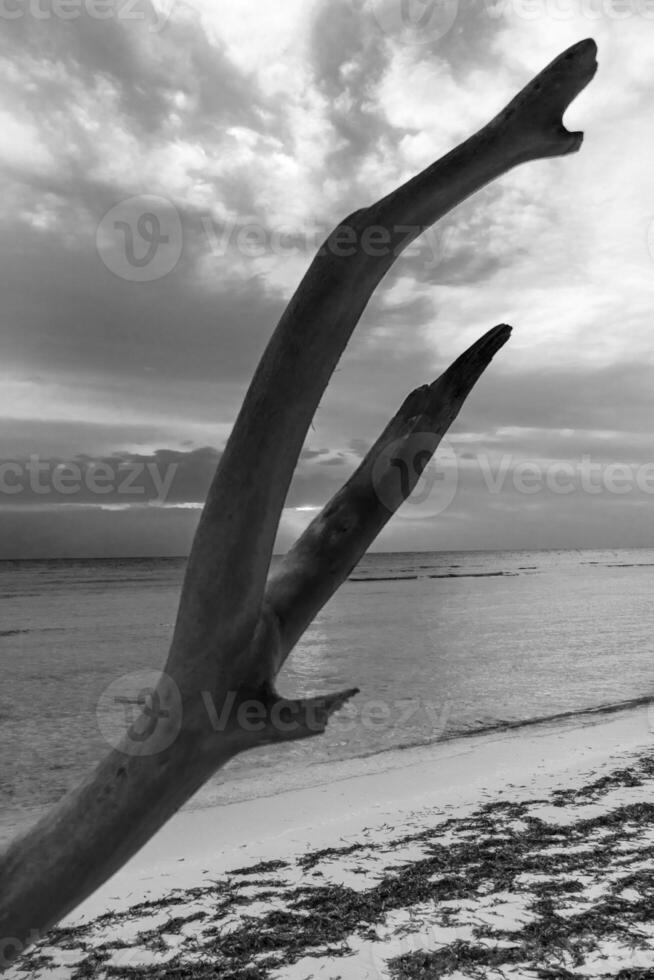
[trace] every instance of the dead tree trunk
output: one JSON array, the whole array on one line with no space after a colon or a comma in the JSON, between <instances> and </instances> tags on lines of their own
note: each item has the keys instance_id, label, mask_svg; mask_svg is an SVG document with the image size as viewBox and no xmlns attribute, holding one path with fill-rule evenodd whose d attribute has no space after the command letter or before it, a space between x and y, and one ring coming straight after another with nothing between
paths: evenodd
<instances>
[{"instance_id":1,"label":"dead tree trunk","mask_svg":"<svg viewBox=\"0 0 654 980\"><path fill-rule=\"evenodd\" d=\"M561 115L596 72L596 43L586 39L563 53L526 86L488 125L432 166L372 206L355 212L334 230L314 260L283 315L261 359L215 475L192 546L168 660L150 706L91 775L14 844L0 859L0 930L5 962L73 909L126 862L210 776L235 754L262 744L309 737L323 731L329 716L357 690L291 702L276 694L274 680L295 643L373 541L402 499L390 506L380 490L392 462L383 455L391 443L395 453L411 455L414 435L430 433L432 453L486 366L509 337L510 327L497 326L469 349L436 382L413 391L349 481L315 519L267 582L276 531L292 476L310 423L331 375L373 291L402 250L427 227L485 184L525 161L575 152L584 135L565 130ZM238 707L254 699L262 711L258 732L239 723ZM408 467L410 493L429 454L421 453L416 465Z\"/></svg>"}]
</instances>

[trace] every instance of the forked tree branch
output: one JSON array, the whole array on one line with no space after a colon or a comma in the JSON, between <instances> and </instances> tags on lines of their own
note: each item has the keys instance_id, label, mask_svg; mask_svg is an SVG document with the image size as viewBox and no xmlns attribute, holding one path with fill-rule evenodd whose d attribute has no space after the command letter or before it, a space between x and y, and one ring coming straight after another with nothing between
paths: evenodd
<instances>
[{"instance_id":1,"label":"forked tree branch","mask_svg":"<svg viewBox=\"0 0 654 980\"><path fill-rule=\"evenodd\" d=\"M305 531L268 585L259 621L246 657L250 669L236 685L200 690L196 699L187 698L182 712L179 708L179 691L169 675L164 674L153 701L158 723L149 738L141 738L148 725L136 722L119 748L110 753L82 785L66 797L0 859L0 938L5 942L4 956L37 938L117 870L222 765L239 752L265 744L305 738L322 733L329 718L357 689L292 702L277 695L272 682L294 643L408 495L481 374L510 336L511 328L505 325L493 328L456 360L437 381L412 391L350 479ZM255 699L261 706L261 724L257 731L239 721L238 708ZM406 464L406 478L396 487L394 468L398 460ZM7 937L15 939L14 947L6 946Z\"/></svg>"},{"instance_id":2,"label":"forked tree branch","mask_svg":"<svg viewBox=\"0 0 654 980\"><path fill-rule=\"evenodd\" d=\"M391 517L413 490L422 473L459 411L470 391L495 354L509 339L511 328L506 324L492 329L456 360L443 375L430 385L424 385L411 393L350 478L303 533L286 555L269 581L266 591L267 604L280 623L279 661L274 664L277 670L320 610L343 583Z\"/></svg>"},{"instance_id":3,"label":"forked tree branch","mask_svg":"<svg viewBox=\"0 0 654 980\"><path fill-rule=\"evenodd\" d=\"M429 226L484 185L525 161L576 152L584 134L567 132L561 119L565 109L595 75L597 46L591 38L570 47L541 72L489 124L442 159L375 204L352 214L336 228L312 263L288 305L260 361L213 481L191 552L168 667L173 672L178 649L182 653L185 676L191 666L205 684L215 675L216 653L248 642L257 622L280 516L306 433L334 369L375 288L404 248ZM385 233L387 245L378 246Z\"/></svg>"},{"instance_id":4,"label":"forked tree branch","mask_svg":"<svg viewBox=\"0 0 654 980\"><path fill-rule=\"evenodd\" d=\"M561 114L596 72L595 43L587 39L564 52L483 129L437 163L371 207L354 213L332 233L309 269L283 315L258 366L213 481L191 550L168 662L145 712L91 775L0 857L0 968L119 869L214 772L235 754L262 744L320 734L330 716L354 691L293 702L277 696L273 682L283 660L317 611L326 602L396 508L388 505L389 449L415 464L407 469L411 483L449 425L481 372L508 337L509 327L497 327L462 356L435 384L414 391L346 486L303 535L265 588L274 541L289 484L308 428L331 375L373 291L402 250L429 225L486 183L526 160L570 153L579 148L582 134L565 131ZM239 709L251 698L261 707L262 721L257 731L239 722ZM411 440L430 436L416 466Z\"/></svg>"}]
</instances>

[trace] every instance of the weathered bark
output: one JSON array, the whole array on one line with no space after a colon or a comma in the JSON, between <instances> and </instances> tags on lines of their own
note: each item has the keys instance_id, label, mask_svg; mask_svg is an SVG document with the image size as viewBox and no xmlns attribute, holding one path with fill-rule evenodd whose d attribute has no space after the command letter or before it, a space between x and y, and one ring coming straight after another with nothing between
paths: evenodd
<instances>
[{"instance_id":1,"label":"weathered bark","mask_svg":"<svg viewBox=\"0 0 654 980\"><path fill-rule=\"evenodd\" d=\"M596 73L596 44L587 39L565 51L527 85L488 125L432 166L372 206L355 212L336 228L311 265L287 307L259 363L210 490L191 554L173 642L172 657L182 648L185 674L192 663L200 675L211 675L215 667L214 651L207 648L208 635L222 646L247 642L257 622L278 524L296 462L311 421L335 367L374 290L403 249L426 228L487 183L524 161L576 152L584 135L565 130L561 114ZM389 244L379 255L364 243L369 228L385 230Z\"/></svg>"},{"instance_id":2,"label":"weathered bark","mask_svg":"<svg viewBox=\"0 0 654 980\"><path fill-rule=\"evenodd\" d=\"M509 339L511 328L505 324L492 329L455 361L439 379L412 392L352 476L313 521L286 555L267 584L266 599L281 625L280 660L274 664L277 671L315 616L345 580L398 507L414 488L426 466L475 383L494 355ZM406 476L398 485L398 463Z\"/></svg>"},{"instance_id":3,"label":"weathered bark","mask_svg":"<svg viewBox=\"0 0 654 980\"><path fill-rule=\"evenodd\" d=\"M596 47L589 39L565 51L483 129L437 163L371 207L354 213L332 233L309 269L283 315L258 366L213 481L191 550L168 661L150 705L122 742L83 783L14 844L0 860L0 965L69 912L126 862L211 775L235 754L265 743L312 736L323 731L328 718L355 690L302 701L286 701L274 692L274 679L290 649L391 515L375 492L385 480L383 454L390 442L400 440L410 454L412 433L432 433L434 449L492 355L508 339L509 327L495 328L460 358L436 383L414 391L351 479L295 545L270 583L266 583L275 536L289 485L308 427L331 375L373 291L402 250L429 225L486 183L526 160L571 153L579 148L583 134L566 132L561 120L562 111L594 75ZM249 700L261 706L261 724L255 732L238 714ZM379 234L372 249L369 229L381 229L387 245L379 255ZM416 481L425 456L411 469ZM155 717L151 738L141 735ZM224 707L227 717L215 724Z\"/></svg>"}]
</instances>

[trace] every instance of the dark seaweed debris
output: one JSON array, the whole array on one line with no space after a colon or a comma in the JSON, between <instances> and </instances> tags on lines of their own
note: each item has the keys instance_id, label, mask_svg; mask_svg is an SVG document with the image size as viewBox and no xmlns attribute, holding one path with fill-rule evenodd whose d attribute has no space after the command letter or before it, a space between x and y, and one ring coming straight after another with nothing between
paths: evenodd
<instances>
[{"instance_id":1,"label":"dark seaweed debris","mask_svg":"<svg viewBox=\"0 0 654 980\"><path fill-rule=\"evenodd\" d=\"M255 865L238 869L233 869L227 874L234 875L252 875L273 872L289 867L286 862L278 860L272 860L270 861L263 861Z\"/></svg>"},{"instance_id":2,"label":"dark seaweed debris","mask_svg":"<svg viewBox=\"0 0 654 980\"><path fill-rule=\"evenodd\" d=\"M399 836L381 846L365 842L310 852L294 863L302 872L302 884L292 886L284 875L294 869L287 862L271 861L233 871L222 881L114 913L79 928L53 930L44 946L80 951L82 958L72 975L73 980L89 977L187 980L212 977L227 980L263 980L306 957L346 957L352 953L351 937L374 942L389 913L422 905L417 929L467 925L470 937L398 956L386 962L393 980L432 980L458 970L470 977L502 977L504 970L540 980L578 980L589 975L581 970L605 940L615 940L625 949L654 954L650 936L654 913L654 844L646 842L654 824L654 802L634 802L610 807L606 794L625 788L641 787L654 779L654 759L646 755L629 767L616 770L577 789L555 792L547 800L487 803L470 816L450 818L435 827ZM372 853L393 856L403 845L421 845L421 856L400 865L389 865L363 891L315 879L335 858L360 863ZM134 946L170 955L164 966L109 965L107 961L125 943L98 944L92 937L97 927L142 921L163 912L167 920L139 932ZM486 914L508 897L519 899L526 915L511 931L481 918L466 918L465 906L475 912L483 901ZM562 826L532 815L535 806L545 803L569 807L571 822ZM595 980L654 980L654 968L625 968L617 974L592 973ZM574 808L605 799L609 808L599 816L585 817ZM38 947L20 963L30 973L45 963ZM178 906L200 901L205 911L184 915ZM256 914L248 914L251 903L270 901L273 905ZM589 882L605 885L590 898ZM168 937L176 937L182 945L169 946Z\"/></svg>"}]
</instances>

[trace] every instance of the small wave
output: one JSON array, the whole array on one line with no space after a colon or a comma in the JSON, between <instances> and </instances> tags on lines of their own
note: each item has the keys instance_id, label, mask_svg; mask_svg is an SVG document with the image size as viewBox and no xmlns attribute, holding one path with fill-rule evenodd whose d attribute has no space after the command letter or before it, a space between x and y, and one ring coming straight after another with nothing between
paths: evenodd
<instances>
[{"instance_id":1,"label":"small wave","mask_svg":"<svg viewBox=\"0 0 654 980\"><path fill-rule=\"evenodd\" d=\"M64 632L70 632L74 627L64 626L66 627L43 627L21 628L6 630L0 630L0 637L5 637L35 633Z\"/></svg>"},{"instance_id":2,"label":"small wave","mask_svg":"<svg viewBox=\"0 0 654 980\"><path fill-rule=\"evenodd\" d=\"M476 572L460 573L452 572L434 573L426 575L408 575L376 577L370 576L354 577L350 577L348 581L353 582L369 582L398 581L424 579L478 578L485 577L510 577L517 576L519 572L499 571L494 572Z\"/></svg>"},{"instance_id":3,"label":"small wave","mask_svg":"<svg viewBox=\"0 0 654 980\"><path fill-rule=\"evenodd\" d=\"M605 567L618 568L623 568L646 567L654 567L654 563L607 563Z\"/></svg>"},{"instance_id":4,"label":"small wave","mask_svg":"<svg viewBox=\"0 0 654 980\"><path fill-rule=\"evenodd\" d=\"M517 576L518 572L498 571L497 572L461 573L446 573L432 574L427 577L432 579L437 578L462 578L499 577L510 577Z\"/></svg>"},{"instance_id":5,"label":"small wave","mask_svg":"<svg viewBox=\"0 0 654 980\"><path fill-rule=\"evenodd\" d=\"M0 592L0 599L32 598L43 596L43 592L39 591L25 591L15 590L17 591Z\"/></svg>"},{"instance_id":6,"label":"small wave","mask_svg":"<svg viewBox=\"0 0 654 980\"><path fill-rule=\"evenodd\" d=\"M535 726L582 716L594 715L606 715L632 709L654 705L654 694L617 702L612 702L590 707L582 707L561 712L515 720L499 720L476 727L471 727L463 731L454 732L444 737L445 740L518 728Z\"/></svg>"},{"instance_id":7,"label":"small wave","mask_svg":"<svg viewBox=\"0 0 654 980\"><path fill-rule=\"evenodd\" d=\"M654 694L636 698L594 706L583 707L545 715L513 720L498 720L473 724L463 729L452 730L436 737L426 737L371 751L358 753L350 758L369 758L389 752L402 751L429 746L442 742L447 742L521 728L527 728L587 716L602 716L654 705ZM334 760L326 760L325 765Z\"/></svg>"},{"instance_id":8,"label":"small wave","mask_svg":"<svg viewBox=\"0 0 654 980\"><path fill-rule=\"evenodd\" d=\"M582 707L545 715L513 720L499 720L470 725L464 729L452 730L436 737L420 738L394 746L358 754L351 758L370 758L387 752L402 751L426 747L442 742L448 742L471 737L482 736L514 729L533 727L585 716L602 716L654 705L654 694L637 698L594 706Z\"/></svg>"},{"instance_id":9,"label":"small wave","mask_svg":"<svg viewBox=\"0 0 654 980\"><path fill-rule=\"evenodd\" d=\"M391 756L395 753L428 748L442 742L455 742L466 738L480 737L518 728L526 728L558 722L573 718L593 717L607 715L654 704L654 695L612 703L593 706L513 721L480 722L479 726L451 732L430 738L420 738L392 746L359 752L354 755L317 761L311 766L311 778L307 781L302 771L298 772L300 781L289 785L288 779L293 773L276 773L277 785L263 783L257 774L250 774L239 780L221 783L222 794L231 786L239 785L239 799L249 799L276 795L301 786L318 786L333 778L333 766L356 767L357 762L381 758L386 755ZM230 802L232 799L200 798L187 805L189 809L202 809Z\"/></svg>"},{"instance_id":10,"label":"small wave","mask_svg":"<svg viewBox=\"0 0 654 980\"><path fill-rule=\"evenodd\" d=\"M418 565L417 567L420 569L431 569L434 567L434 563L427 565ZM453 569L461 568L462 566L458 564L450 564L445 566L443 566L448 568Z\"/></svg>"},{"instance_id":11,"label":"small wave","mask_svg":"<svg viewBox=\"0 0 654 980\"><path fill-rule=\"evenodd\" d=\"M579 564L586 565L600 566L607 568L626 568L649 567L654 567L654 563L639 562L627 563L617 563L594 561L583 561Z\"/></svg>"}]
</instances>

